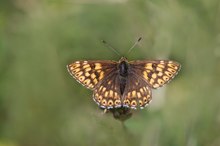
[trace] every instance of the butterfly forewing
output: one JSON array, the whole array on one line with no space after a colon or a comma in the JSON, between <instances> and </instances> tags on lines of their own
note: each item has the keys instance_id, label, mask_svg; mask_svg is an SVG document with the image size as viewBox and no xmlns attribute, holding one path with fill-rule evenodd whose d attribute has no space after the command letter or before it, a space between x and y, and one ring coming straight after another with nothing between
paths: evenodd
<instances>
[{"instance_id":1,"label":"butterfly forewing","mask_svg":"<svg viewBox=\"0 0 220 146\"><path fill-rule=\"evenodd\" d=\"M94 89L103 79L105 77L113 71L116 67L117 62L111 61L76 61L66 66L70 74L79 82L83 85L90 89Z\"/></svg>"},{"instance_id":2,"label":"butterfly forewing","mask_svg":"<svg viewBox=\"0 0 220 146\"><path fill-rule=\"evenodd\" d=\"M129 62L131 67L132 72L136 73L138 75L144 79L150 87L155 88L161 87L162 86L167 83L177 74L180 69L180 64L176 62L172 61L161 60L149 61L145 60L147 61L133 61Z\"/></svg>"}]
</instances>

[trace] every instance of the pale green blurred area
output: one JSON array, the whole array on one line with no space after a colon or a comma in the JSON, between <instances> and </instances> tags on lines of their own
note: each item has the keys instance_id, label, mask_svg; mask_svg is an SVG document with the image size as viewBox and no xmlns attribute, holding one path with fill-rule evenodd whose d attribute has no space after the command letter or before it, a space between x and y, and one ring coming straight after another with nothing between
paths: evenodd
<instances>
[{"instance_id":1,"label":"pale green blurred area","mask_svg":"<svg viewBox=\"0 0 220 146\"><path fill-rule=\"evenodd\" d=\"M86 145L95 146L99 145L108 146L113 145L124 146L216 146L220 145L220 10L220 0L214 0L164 0L79 0L1 0L0 5L0 146L65 146ZM126 57L131 60L142 59L171 59L182 63L182 69L175 79L164 87L154 91L153 98L151 105L142 110L135 111L132 117L125 122L126 131L121 123L113 118L111 114L104 114L92 99L92 92L87 89L71 78L66 69L66 65L76 60L94 59L116 60L120 58L101 43L102 38L110 43L122 54L128 50L139 36L143 37L142 42Z\"/></svg>"}]
</instances>

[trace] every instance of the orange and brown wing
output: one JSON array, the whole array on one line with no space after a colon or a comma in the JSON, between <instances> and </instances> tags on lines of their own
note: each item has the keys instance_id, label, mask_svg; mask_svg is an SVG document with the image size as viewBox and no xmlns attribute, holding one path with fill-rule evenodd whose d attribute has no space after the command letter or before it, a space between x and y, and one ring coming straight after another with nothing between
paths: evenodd
<instances>
[{"instance_id":1,"label":"orange and brown wing","mask_svg":"<svg viewBox=\"0 0 220 146\"><path fill-rule=\"evenodd\" d=\"M97 60L99 61L76 61L68 65L67 64L67 68L71 76L72 76L80 83L89 89L93 90L104 78L114 70L117 68L117 62L111 61L101 61Z\"/></svg>"},{"instance_id":2,"label":"orange and brown wing","mask_svg":"<svg viewBox=\"0 0 220 146\"><path fill-rule=\"evenodd\" d=\"M147 83L138 73L130 72L128 76L126 85L124 93L122 98L123 104L123 106L135 109L138 107L143 108L147 105L148 105L152 98L152 93L150 88Z\"/></svg>"},{"instance_id":3,"label":"orange and brown wing","mask_svg":"<svg viewBox=\"0 0 220 146\"><path fill-rule=\"evenodd\" d=\"M152 98L152 93L150 88L157 88L162 86L167 83L177 74L180 69L180 64L176 62L172 61L166 61L162 60L154 61L147 61L143 60L145 61L133 61L129 62L130 67L126 85L125 91L122 98L123 106L132 108L136 109L138 107L143 108L147 105L148 105Z\"/></svg>"},{"instance_id":4,"label":"orange and brown wing","mask_svg":"<svg viewBox=\"0 0 220 146\"><path fill-rule=\"evenodd\" d=\"M93 96L94 101L102 108L108 109L112 108L116 108L121 107L121 99L120 86L120 82L118 74L117 69L113 71L101 81L99 85L94 89Z\"/></svg>"},{"instance_id":5,"label":"orange and brown wing","mask_svg":"<svg viewBox=\"0 0 220 146\"><path fill-rule=\"evenodd\" d=\"M155 88L161 87L173 79L177 74L181 67L182 66L178 63L174 61L159 60L153 61L149 61L145 60L147 61L131 61L130 63L131 67L131 71L140 76L145 80L150 87Z\"/></svg>"}]
</instances>

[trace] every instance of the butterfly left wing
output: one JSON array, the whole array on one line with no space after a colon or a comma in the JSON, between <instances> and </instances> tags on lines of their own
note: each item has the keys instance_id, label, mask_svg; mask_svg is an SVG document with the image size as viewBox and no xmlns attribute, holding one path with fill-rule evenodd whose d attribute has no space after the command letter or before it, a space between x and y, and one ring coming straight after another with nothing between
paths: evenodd
<instances>
[{"instance_id":1,"label":"butterfly left wing","mask_svg":"<svg viewBox=\"0 0 220 146\"><path fill-rule=\"evenodd\" d=\"M162 86L172 80L177 74L181 67L182 66L178 63L174 61L164 60L158 60L152 61L144 60L142 61L133 61L129 62L130 64L131 71L137 74L144 79L151 88L157 88Z\"/></svg>"},{"instance_id":2,"label":"butterfly left wing","mask_svg":"<svg viewBox=\"0 0 220 146\"><path fill-rule=\"evenodd\" d=\"M77 81L89 89L93 90L103 79L106 76L116 69L117 62L113 61L106 60L102 61L98 60L99 61L76 61L68 65L67 66L67 70L69 71L70 75L74 77Z\"/></svg>"},{"instance_id":3,"label":"butterfly left wing","mask_svg":"<svg viewBox=\"0 0 220 146\"><path fill-rule=\"evenodd\" d=\"M108 109L121 107L121 99L120 86L119 75L118 77L117 67L116 70L114 70L109 74L103 78L103 79L97 86L94 90L93 93L93 98L94 100L101 108Z\"/></svg>"}]
</instances>

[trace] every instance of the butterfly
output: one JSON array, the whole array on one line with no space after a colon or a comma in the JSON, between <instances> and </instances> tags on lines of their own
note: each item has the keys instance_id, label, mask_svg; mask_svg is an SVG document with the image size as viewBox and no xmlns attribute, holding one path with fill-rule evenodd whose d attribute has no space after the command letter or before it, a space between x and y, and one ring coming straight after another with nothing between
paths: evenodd
<instances>
[{"instance_id":1,"label":"butterfly","mask_svg":"<svg viewBox=\"0 0 220 146\"><path fill-rule=\"evenodd\" d=\"M161 87L166 84L174 78L177 74L181 67L181 65L177 62L169 60L144 60L128 61L126 57L121 57L119 61L104 60L88 61L76 61L68 65L67 64L67 69L72 77L73 77L80 83L89 89L93 90L93 99L101 108L110 110L113 109L118 109L120 108L127 112L123 109L135 109L140 108L142 109L147 106L152 99L152 93L151 89L155 89ZM113 114L121 110L114 110L113 110Z\"/></svg>"}]
</instances>

